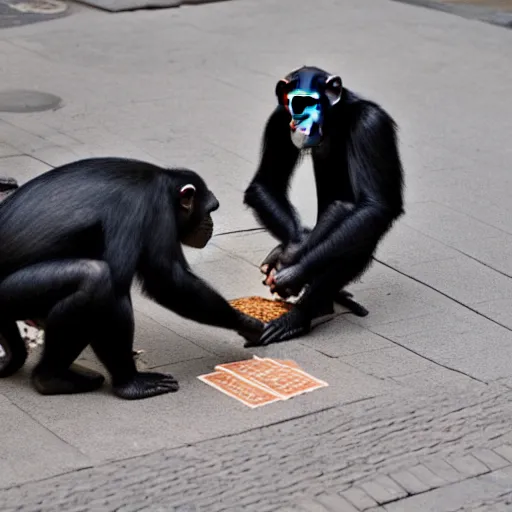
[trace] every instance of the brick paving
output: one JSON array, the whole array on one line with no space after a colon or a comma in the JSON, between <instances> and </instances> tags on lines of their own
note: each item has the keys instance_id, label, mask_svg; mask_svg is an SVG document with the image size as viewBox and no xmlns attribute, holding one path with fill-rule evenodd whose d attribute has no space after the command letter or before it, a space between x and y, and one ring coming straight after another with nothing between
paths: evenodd
<instances>
[{"instance_id":1,"label":"brick paving","mask_svg":"<svg viewBox=\"0 0 512 512\"><path fill-rule=\"evenodd\" d=\"M275 510L319 511L388 510L381 507L404 503L404 510L418 510L408 500L425 499L431 493L448 492L456 485L493 475L499 477L512 469L512 390L498 385L471 388L457 394L433 392L422 394L407 392L391 397L382 397L333 408L319 413L236 435L194 444L184 448L165 450L6 489L2 494L3 510L29 511L142 510L206 511L210 512L239 511L269 512ZM512 490L512 480L495 478L497 484L486 485L484 496L474 492L464 495L471 503L455 503L459 510L465 510L473 502L480 508L506 505ZM436 512L447 512L453 509L440 507Z\"/></svg>"}]
</instances>

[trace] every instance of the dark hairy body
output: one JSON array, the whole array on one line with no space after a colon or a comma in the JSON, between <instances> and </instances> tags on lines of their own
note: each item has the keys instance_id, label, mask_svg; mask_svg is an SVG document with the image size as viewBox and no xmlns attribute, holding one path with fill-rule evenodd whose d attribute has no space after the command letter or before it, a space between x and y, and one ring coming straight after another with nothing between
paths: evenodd
<instances>
[{"instance_id":1,"label":"dark hairy body","mask_svg":"<svg viewBox=\"0 0 512 512\"><path fill-rule=\"evenodd\" d=\"M378 104L364 99L342 86L341 79L317 68L304 67L289 74L275 89L280 103L270 117L265 128L261 160L257 171L245 193L245 203L252 208L262 225L281 242L262 263L261 270L270 277L267 281L273 291L284 297L304 292L294 308L285 316L267 325L258 345L294 338L309 331L313 318L332 311L334 301L346 302L348 295L343 288L366 271L381 239L403 213L403 171L398 148L395 122ZM305 229L288 198L288 185L294 169L307 150L312 156L317 192L318 215L316 226L311 230ZM288 94L297 90L308 92L294 105ZM314 141L300 148L302 140ZM310 125L301 130L303 123L310 121ZM309 98L313 91L319 100ZM309 110L302 107L312 105Z\"/></svg>"},{"instance_id":2,"label":"dark hairy body","mask_svg":"<svg viewBox=\"0 0 512 512\"><path fill-rule=\"evenodd\" d=\"M166 169L144 162L119 158L92 158L65 165L47 172L17 189L0 204L0 336L9 356L7 364L0 368L0 377L10 376L23 365L27 356L26 349L15 322L27 319L41 319L45 327L45 345L42 357L32 374L33 385L42 394L78 393L97 389L105 381L102 375L76 368L72 364L85 347L90 345L110 374L114 393L124 399L138 399L178 390L178 384L171 375L137 371L133 358L134 321L130 292L133 279L140 280L144 292L156 302L182 316L201 323L236 331L247 339L257 339L264 325L232 308L222 296L191 272L183 253L181 243L198 248L204 247L212 235L213 225L210 214L219 207L218 201L196 172L186 169Z\"/></svg>"}]
</instances>

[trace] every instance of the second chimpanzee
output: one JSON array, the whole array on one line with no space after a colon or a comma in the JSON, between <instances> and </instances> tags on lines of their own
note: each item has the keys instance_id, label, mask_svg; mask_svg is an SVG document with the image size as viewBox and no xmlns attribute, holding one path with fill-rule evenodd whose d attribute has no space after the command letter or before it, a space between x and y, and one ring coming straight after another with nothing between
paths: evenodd
<instances>
[{"instance_id":1,"label":"second chimpanzee","mask_svg":"<svg viewBox=\"0 0 512 512\"><path fill-rule=\"evenodd\" d=\"M125 399L139 399L178 390L178 383L171 375L137 371L132 352L134 321L130 293L133 277L139 277L146 293L161 305L191 320L236 331L247 339L258 339L264 324L237 311L219 294L191 272L182 251L181 243L198 248L205 247L212 234L213 224L210 214L219 207L218 201L197 173L186 169L166 169L144 162L119 158L94 158L71 163L49 171L21 186L0 203L0 342L7 355L5 364L0 369L0 377L6 377L17 371L25 362L27 353L15 321L29 319L42 320L45 327L45 345L42 357L32 374L32 384L41 394L61 394L91 391L101 386L104 380L102 375L72 367L72 363L89 343L111 376L114 394Z\"/></svg>"},{"instance_id":2,"label":"second chimpanzee","mask_svg":"<svg viewBox=\"0 0 512 512\"><path fill-rule=\"evenodd\" d=\"M267 257L261 266L271 290L284 297L302 294L296 305L288 314L268 324L258 344L266 344L293 338L310 331L312 319L332 312L334 301L342 303L351 302L343 288L366 270L381 239L403 213L403 171L398 148L395 122L378 104L360 97L343 86L341 78L316 67L302 67L292 72L276 84L278 106L270 117L265 128L261 160L257 171L245 194L245 203L252 208L260 221L280 243ZM304 228L286 194L290 179L301 154L309 150L312 156L317 191L318 211L316 227L311 231Z\"/></svg>"}]
</instances>

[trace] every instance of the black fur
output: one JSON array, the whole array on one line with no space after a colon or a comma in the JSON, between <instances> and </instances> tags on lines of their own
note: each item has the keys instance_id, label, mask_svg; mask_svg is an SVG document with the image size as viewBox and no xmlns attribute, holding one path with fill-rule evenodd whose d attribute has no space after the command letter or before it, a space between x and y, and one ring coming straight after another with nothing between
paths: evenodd
<instances>
[{"instance_id":1,"label":"black fur","mask_svg":"<svg viewBox=\"0 0 512 512\"><path fill-rule=\"evenodd\" d=\"M146 293L158 303L182 316L205 324L235 330L248 339L260 336L263 324L234 310L224 298L190 271L179 243L195 239L196 247L205 245L211 235L210 213L218 208L218 201L197 173L186 169L166 169L144 162L119 158L95 158L72 163L47 172L22 186L0 203L0 335L9 357L6 365L0 369L0 377L11 375L22 366L26 358L26 351L15 325L16 320L42 319L45 326L45 345L43 355L32 376L34 387L43 394L74 393L93 390L101 386L104 377L73 368L72 363L89 343L111 375L114 394L127 399L138 399L178 390L178 384L172 376L154 373L138 373L132 356L134 322L130 294L133 277L140 279ZM184 203L179 191L186 183L195 186L192 201Z\"/></svg>"},{"instance_id":2,"label":"black fur","mask_svg":"<svg viewBox=\"0 0 512 512\"><path fill-rule=\"evenodd\" d=\"M362 307L348 300L346 294L340 291L368 268L378 244L397 218L403 214L403 171L398 148L396 123L377 103L362 98L343 87L340 101L325 109L323 126L324 136L321 144L311 149L317 190L318 212L317 224L310 234L304 230L287 196L288 184L301 153L291 141L289 125L291 118L287 109L281 103L270 117L265 128L260 166L245 193L245 203L252 208L259 220L282 244L262 263L262 271L268 274L273 268L277 269L273 290L284 296L295 295L307 284L306 290L293 312L269 324L257 344L265 344L292 338L309 331L312 319L320 312L331 311L333 301L345 304L362 316L367 313ZM329 74L315 68L302 68L294 73L321 74L316 79L322 82Z\"/></svg>"}]
</instances>

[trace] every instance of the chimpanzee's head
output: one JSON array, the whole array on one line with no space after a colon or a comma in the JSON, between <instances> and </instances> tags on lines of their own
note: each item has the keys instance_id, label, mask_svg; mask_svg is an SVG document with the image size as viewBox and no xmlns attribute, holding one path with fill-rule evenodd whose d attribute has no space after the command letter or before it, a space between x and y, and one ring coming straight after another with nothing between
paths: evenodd
<instances>
[{"instance_id":1,"label":"chimpanzee's head","mask_svg":"<svg viewBox=\"0 0 512 512\"><path fill-rule=\"evenodd\" d=\"M210 191L204 181L198 174L193 171L181 169L179 170L180 176L178 192L179 193L178 216L178 232L181 243L194 248L204 248L212 237L214 224L211 215L211 213L219 208L219 203L213 192Z\"/></svg>"},{"instance_id":2,"label":"chimpanzee's head","mask_svg":"<svg viewBox=\"0 0 512 512\"><path fill-rule=\"evenodd\" d=\"M300 149L316 146L323 140L323 122L328 109L340 101L342 93L342 81L340 77L315 67L304 66L290 73L276 84L276 93L279 103L287 109L291 116L290 128L292 141Z\"/></svg>"}]
</instances>

